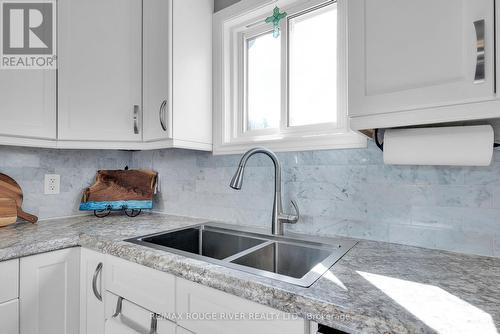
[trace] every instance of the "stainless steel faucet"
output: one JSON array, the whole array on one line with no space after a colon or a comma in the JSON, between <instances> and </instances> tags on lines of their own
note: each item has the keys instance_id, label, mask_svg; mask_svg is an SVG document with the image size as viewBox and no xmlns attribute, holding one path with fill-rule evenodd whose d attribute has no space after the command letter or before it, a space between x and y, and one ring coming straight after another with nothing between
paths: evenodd
<instances>
[{"instance_id":1,"label":"stainless steel faucet","mask_svg":"<svg viewBox=\"0 0 500 334\"><path fill-rule=\"evenodd\" d=\"M244 170L249 158L255 154L260 153L264 154L271 158L273 162L275 170L275 185L274 200L272 216L272 234L277 235L283 235L283 223L288 223L293 224L297 223L300 217L300 214L298 206L296 202L292 200L291 203L296 211L296 215L282 213L281 184L281 165L275 153L268 149L259 147L248 150L242 157L236 172L230 183L230 187L236 190L240 190L242 186Z\"/></svg>"}]
</instances>

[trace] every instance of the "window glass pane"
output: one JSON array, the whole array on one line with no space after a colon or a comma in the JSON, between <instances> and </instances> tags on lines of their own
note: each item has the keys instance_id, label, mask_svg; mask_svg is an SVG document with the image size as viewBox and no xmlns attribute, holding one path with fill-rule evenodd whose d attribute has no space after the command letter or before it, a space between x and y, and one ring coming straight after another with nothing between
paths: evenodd
<instances>
[{"instance_id":1,"label":"window glass pane","mask_svg":"<svg viewBox=\"0 0 500 334\"><path fill-rule=\"evenodd\" d=\"M247 130L251 130L271 128L279 128L280 120L280 107L281 103L280 94L280 84L281 80L280 75L280 39L272 37L272 33L268 33L246 40L247 58L247 71L246 75L247 93L246 99L247 107Z\"/></svg>"},{"instance_id":2,"label":"window glass pane","mask_svg":"<svg viewBox=\"0 0 500 334\"><path fill-rule=\"evenodd\" d=\"M289 126L296 126L333 122L337 122L337 14L336 5L330 5L311 12L289 19L289 39L290 43L289 54L289 68L290 72L289 91Z\"/></svg>"}]
</instances>

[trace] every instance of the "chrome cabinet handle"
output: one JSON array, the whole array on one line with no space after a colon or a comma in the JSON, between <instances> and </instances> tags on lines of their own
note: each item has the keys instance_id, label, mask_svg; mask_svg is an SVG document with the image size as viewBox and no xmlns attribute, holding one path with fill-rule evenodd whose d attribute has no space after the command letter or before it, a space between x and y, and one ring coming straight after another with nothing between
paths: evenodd
<instances>
[{"instance_id":1,"label":"chrome cabinet handle","mask_svg":"<svg viewBox=\"0 0 500 334\"><path fill-rule=\"evenodd\" d=\"M117 317L121 314L122 310L123 297L118 297L117 302L116 308L114 314L113 313L112 318L116 318Z\"/></svg>"},{"instance_id":2,"label":"chrome cabinet handle","mask_svg":"<svg viewBox=\"0 0 500 334\"><path fill-rule=\"evenodd\" d=\"M476 64L474 80L475 84L484 82L485 78L485 21L483 18L482 20L478 20L474 22L475 31L476 35Z\"/></svg>"},{"instance_id":3,"label":"chrome cabinet handle","mask_svg":"<svg viewBox=\"0 0 500 334\"><path fill-rule=\"evenodd\" d=\"M150 333L151 334L157 334L157 320L159 316L159 315L155 313L151 313ZM122 297L118 297L117 302L116 308L114 313L111 318L115 318L121 315L122 311L122 307L124 298Z\"/></svg>"},{"instance_id":4,"label":"chrome cabinet handle","mask_svg":"<svg viewBox=\"0 0 500 334\"><path fill-rule=\"evenodd\" d=\"M133 110L133 118L134 124L133 131L134 129L134 134L139 134L139 112L140 110L139 105L134 105Z\"/></svg>"},{"instance_id":5,"label":"chrome cabinet handle","mask_svg":"<svg viewBox=\"0 0 500 334\"><path fill-rule=\"evenodd\" d=\"M95 297L100 301L102 301L102 295L98 290L97 285L97 281L99 274L102 270L103 266L103 264L101 261L97 266L95 271L93 275L92 284L93 294L94 292Z\"/></svg>"},{"instance_id":6,"label":"chrome cabinet handle","mask_svg":"<svg viewBox=\"0 0 500 334\"><path fill-rule=\"evenodd\" d=\"M152 313L151 316L150 333L151 334L157 334L157 319L158 315Z\"/></svg>"},{"instance_id":7,"label":"chrome cabinet handle","mask_svg":"<svg viewBox=\"0 0 500 334\"><path fill-rule=\"evenodd\" d=\"M168 100L163 100L163 101L161 104L159 111L159 116L160 124L163 130L166 131L167 129L166 122L165 117L166 119L167 101Z\"/></svg>"}]
</instances>

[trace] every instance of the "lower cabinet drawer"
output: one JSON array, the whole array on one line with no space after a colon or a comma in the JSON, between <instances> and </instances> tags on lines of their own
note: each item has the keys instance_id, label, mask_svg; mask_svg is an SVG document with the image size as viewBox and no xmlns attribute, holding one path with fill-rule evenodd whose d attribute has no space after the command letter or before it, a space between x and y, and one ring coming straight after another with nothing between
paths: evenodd
<instances>
[{"instance_id":1,"label":"lower cabinet drawer","mask_svg":"<svg viewBox=\"0 0 500 334\"><path fill-rule=\"evenodd\" d=\"M210 334L223 334L227 333L250 334L266 333L283 334L301 334L308 333L308 322L304 320L268 307L198 284L177 278L177 313L179 317L178 324L183 327L195 333Z\"/></svg>"},{"instance_id":2,"label":"lower cabinet drawer","mask_svg":"<svg viewBox=\"0 0 500 334\"><path fill-rule=\"evenodd\" d=\"M113 317L117 311L117 302L119 297L109 292L106 292L104 297L105 303L105 307L106 321L118 321L122 325L140 333L149 333L151 328L152 313L148 310L138 305L127 300L123 299L121 303L121 312L117 316ZM176 334L176 324L167 320L157 319L157 334ZM114 334L116 333L111 333L105 332L105 334ZM105 326L107 330L110 326Z\"/></svg>"},{"instance_id":3,"label":"lower cabinet drawer","mask_svg":"<svg viewBox=\"0 0 500 334\"><path fill-rule=\"evenodd\" d=\"M0 304L0 332L8 334L19 334L19 303L18 298L5 303Z\"/></svg>"},{"instance_id":4,"label":"lower cabinet drawer","mask_svg":"<svg viewBox=\"0 0 500 334\"><path fill-rule=\"evenodd\" d=\"M2 303L19 297L19 284L19 259L0 262L0 303Z\"/></svg>"},{"instance_id":5,"label":"lower cabinet drawer","mask_svg":"<svg viewBox=\"0 0 500 334\"><path fill-rule=\"evenodd\" d=\"M175 277L169 274L162 272L128 261L112 256L107 255L105 261L105 265L106 269L104 273L106 291L107 290L152 312L160 314L175 312Z\"/></svg>"}]
</instances>

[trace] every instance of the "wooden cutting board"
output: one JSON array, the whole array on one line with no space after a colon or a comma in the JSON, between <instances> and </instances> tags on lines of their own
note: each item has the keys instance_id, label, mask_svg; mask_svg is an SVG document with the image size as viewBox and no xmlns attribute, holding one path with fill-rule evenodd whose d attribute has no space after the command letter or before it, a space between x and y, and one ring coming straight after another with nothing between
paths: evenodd
<instances>
[{"instance_id":1,"label":"wooden cutting board","mask_svg":"<svg viewBox=\"0 0 500 334\"><path fill-rule=\"evenodd\" d=\"M17 210L17 217L18 217L32 223L36 223L38 221L38 217L27 213L22 210L23 194L22 190L18 183L15 180L8 176L0 173L0 198L12 199L16 202Z\"/></svg>"},{"instance_id":2,"label":"wooden cutting board","mask_svg":"<svg viewBox=\"0 0 500 334\"><path fill-rule=\"evenodd\" d=\"M0 198L0 227L6 226L15 223L17 219L17 205L15 200L11 198Z\"/></svg>"}]
</instances>

